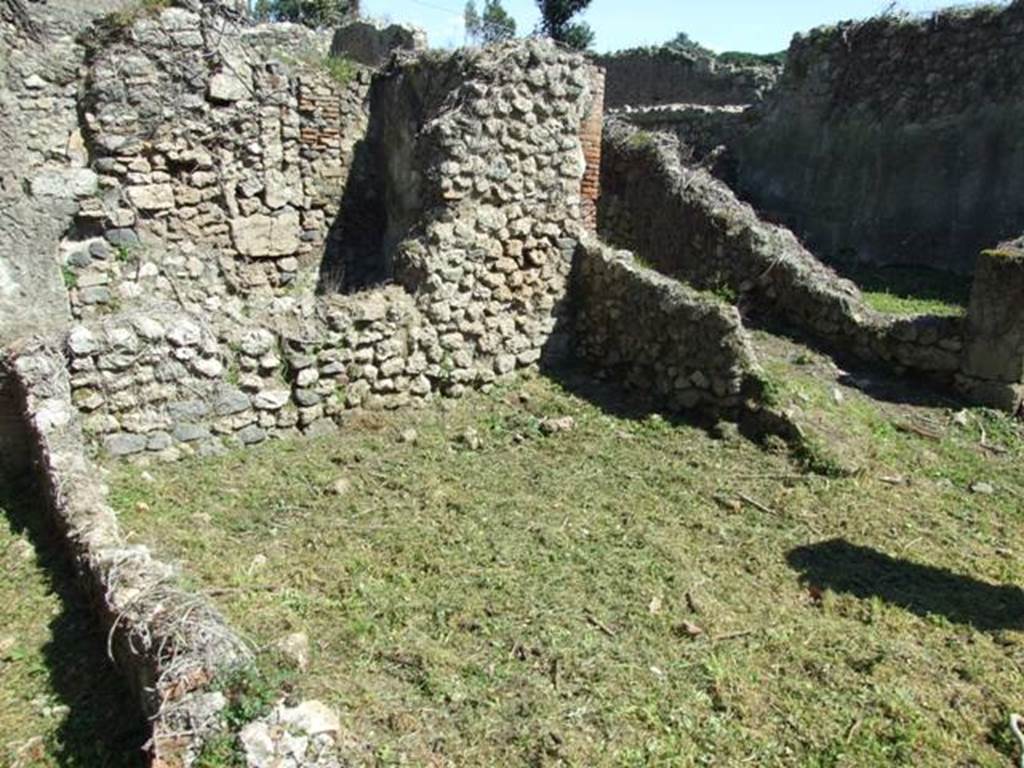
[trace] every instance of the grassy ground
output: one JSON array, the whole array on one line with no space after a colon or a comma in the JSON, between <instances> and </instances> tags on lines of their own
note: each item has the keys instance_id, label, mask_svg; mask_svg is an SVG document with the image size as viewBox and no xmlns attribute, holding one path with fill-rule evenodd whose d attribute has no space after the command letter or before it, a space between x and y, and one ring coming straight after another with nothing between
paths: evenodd
<instances>
[{"instance_id":1,"label":"grassy ground","mask_svg":"<svg viewBox=\"0 0 1024 768\"><path fill-rule=\"evenodd\" d=\"M925 268L907 267L856 267L842 270L844 275L855 282L862 290L867 304L882 313L901 315L923 314L944 315L960 315L965 312L969 299L971 283L970 277Z\"/></svg>"},{"instance_id":2,"label":"grassy ground","mask_svg":"<svg viewBox=\"0 0 1024 768\"><path fill-rule=\"evenodd\" d=\"M889 412L849 388L841 398L812 379L802 381L796 364L774 373L789 378L779 394L808 409L825 408L849 426L842 438L861 445L862 469L856 476L836 479L802 473L786 455L760 449L725 428L709 431L596 405L543 378L420 412L362 417L333 439L268 446L211 460L153 468L116 467L111 479L116 503L135 536L185 564L199 588L208 589L236 624L266 648L293 631L309 633L313 655L300 692L337 705L347 730L345 752L354 765L555 766L1007 766L1014 749L1005 719L1024 706L1024 513L1024 438L1016 424L982 411L959 415L935 406ZM551 416L572 416L575 428L546 436L541 425ZM910 417L936 428L938 439L904 427ZM413 427L415 442L398 437Z\"/></svg>"},{"instance_id":3,"label":"grassy ground","mask_svg":"<svg viewBox=\"0 0 1024 768\"><path fill-rule=\"evenodd\" d=\"M0 765L23 768L126 768L142 765L140 748L146 738L142 722L123 706L129 698L104 654L105 636L95 628L87 609L73 587L70 570L47 543L36 504L26 494L0 493L0 626Z\"/></svg>"}]
</instances>

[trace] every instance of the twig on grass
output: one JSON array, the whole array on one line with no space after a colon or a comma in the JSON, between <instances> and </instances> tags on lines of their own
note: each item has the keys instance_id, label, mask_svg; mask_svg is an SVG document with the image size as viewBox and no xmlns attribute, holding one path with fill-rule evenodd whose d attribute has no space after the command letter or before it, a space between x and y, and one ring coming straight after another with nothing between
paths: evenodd
<instances>
[{"instance_id":1,"label":"twig on grass","mask_svg":"<svg viewBox=\"0 0 1024 768\"><path fill-rule=\"evenodd\" d=\"M894 422L894 427L899 431L916 435L937 442L942 440L942 434L912 423L899 421L901 422Z\"/></svg>"},{"instance_id":2,"label":"twig on grass","mask_svg":"<svg viewBox=\"0 0 1024 768\"><path fill-rule=\"evenodd\" d=\"M616 633L606 625L604 624L589 611L585 611L584 616L588 623L589 623L610 638L616 638Z\"/></svg>"},{"instance_id":3,"label":"twig on grass","mask_svg":"<svg viewBox=\"0 0 1024 768\"><path fill-rule=\"evenodd\" d=\"M767 514L776 514L775 510L774 510L749 496L741 493L737 495L743 502Z\"/></svg>"}]
</instances>

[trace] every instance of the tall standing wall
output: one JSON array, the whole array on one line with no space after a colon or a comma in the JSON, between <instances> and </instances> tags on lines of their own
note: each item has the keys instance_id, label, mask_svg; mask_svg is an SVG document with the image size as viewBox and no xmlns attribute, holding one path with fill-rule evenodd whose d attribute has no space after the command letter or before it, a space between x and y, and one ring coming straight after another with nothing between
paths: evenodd
<instances>
[{"instance_id":1,"label":"tall standing wall","mask_svg":"<svg viewBox=\"0 0 1024 768\"><path fill-rule=\"evenodd\" d=\"M1024 230L1024 3L1019 0L1005 7L943 11L924 21L887 17L815 30L792 41L782 79L764 106L761 121L737 144L737 188L752 204L795 229L821 257L884 264L913 264L971 273L977 252Z\"/></svg>"},{"instance_id":2,"label":"tall standing wall","mask_svg":"<svg viewBox=\"0 0 1024 768\"><path fill-rule=\"evenodd\" d=\"M777 67L759 65L745 66L723 63L714 57L696 52L680 51L662 47L633 49L596 57L595 62L607 71L606 92L606 106L611 109L627 106L641 106L663 104L694 103L718 105L754 103L760 101L773 84L778 74Z\"/></svg>"}]
</instances>

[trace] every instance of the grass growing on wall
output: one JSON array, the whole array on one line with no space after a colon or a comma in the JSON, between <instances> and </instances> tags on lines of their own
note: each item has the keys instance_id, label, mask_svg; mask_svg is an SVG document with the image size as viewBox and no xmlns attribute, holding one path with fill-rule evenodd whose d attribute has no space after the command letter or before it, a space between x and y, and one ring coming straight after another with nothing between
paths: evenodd
<instances>
[{"instance_id":1,"label":"grass growing on wall","mask_svg":"<svg viewBox=\"0 0 1024 768\"><path fill-rule=\"evenodd\" d=\"M334 81L342 86L348 85L355 77L359 70L359 65L355 62L343 56L328 56L323 59L322 65Z\"/></svg>"},{"instance_id":2,"label":"grass growing on wall","mask_svg":"<svg viewBox=\"0 0 1024 768\"><path fill-rule=\"evenodd\" d=\"M806 408L832 407L847 439L863 441L864 471L839 479L802 472L786 455L763 451L724 428L714 437L695 427L598 406L544 379L420 411L363 415L330 440L273 444L208 460L142 470L120 465L112 478L115 503L138 538L182 562L202 587L210 588L237 626L266 646L292 631L307 631L314 652L299 692L338 707L346 734L346 756L359 765L582 765L1003 766L1014 755L1005 717L1024 704L1024 513L1024 437L1012 421L979 409L954 423L948 410L922 409L944 427L937 441L896 427L900 417L864 398L808 392L794 401ZM545 418L573 417L572 430L547 435ZM812 385L795 380L787 393Z\"/></svg>"},{"instance_id":3,"label":"grass growing on wall","mask_svg":"<svg viewBox=\"0 0 1024 768\"><path fill-rule=\"evenodd\" d=\"M100 20L99 25L107 34L119 34L124 32L142 18L155 15L172 6L172 0L140 0L122 9L109 14Z\"/></svg>"}]
</instances>

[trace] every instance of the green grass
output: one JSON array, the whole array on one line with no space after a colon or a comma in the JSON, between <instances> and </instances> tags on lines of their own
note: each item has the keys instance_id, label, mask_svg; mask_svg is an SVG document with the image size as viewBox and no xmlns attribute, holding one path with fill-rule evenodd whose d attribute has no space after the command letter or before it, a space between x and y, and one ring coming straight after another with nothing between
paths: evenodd
<instances>
[{"instance_id":1,"label":"green grass","mask_svg":"<svg viewBox=\"0 0 1024 768\"><path fill-rule=\"evenodd\" d=\"M757 66L769 66L780 67L785 64L787 52L783 51L766 54L762 54L739 51L726 51L717 55L717 60L723 63L746 67Z\"/></svg>"},{"instance_id":2,"label":"green grass","mask_svg":"<svg viewBox=\"0 0 1024 768\"><path fill-rule=\"evenodd\" d=\"M358 73L359 69L359 65L355 62L343 56L328 56L323 59L322 64L323 67L335 82L342 86L348 85Z\"/></svg>"},{"instance_id":3,"label":"green grass","mask_svg":"<svg viewBox=\"0 0 1024 768\"><path fill-rule=\"evenodd\" d=\"M129 696L105 656L105 634L98 630L81 597L72 586L73 576L66 564L51 548L40 523L40 510L29 497L8 492L0 493L0 603L3 607L0 625L0 765L18 768L126 768L143 765L140 749L146 738L141 718L124 709Z\"/></svg>"},{"instance_id":4,"label":"green grass","mask_svg":"<svg viewBox=\"0 0 1024 768\"><path fill-rule=\"evenodd\" d=\"M904 315L926 314L948 316L964 315L969 299L972 279L968 276L959 275L925 268L907 267L859 267L844 270L844 275L856 283L862 289L866 303L876 310L887 314Z\"/></svg>"},{"instance_id":5,"label":"green grass","mask_svg":"<svg viewBox=\"0 0 1024 768\"><path fill-rule=\"evenodd\" d=\"M234 623L266 648L290 632L307 631L314 652L298 693L328 701L343 714L345 753L353 765L796 766L1007 766L1014 751L1005 718L1024 707L1024 620L1019 585L1024 577L1024 440L1017 425L986 411L971 411L966 427L950 426L939 442L899 430L892 415L856 398L834 405L853 439L867 439L863 472L839 479L805 473L784 453L767 452L725 430L719 440L694 427L658 418L614 415L542 378L420 411L356 417L337 438L270 445L217 458L147 469L119 465L111 479L115 503L135 537L182 561L198 587L210 589ZM544 436L543 418L572 415L575 429ZM977 480L994 484L993 496L968 491ZM780 396L794 396L801 382L780 385ZM331 491L341 477L352 484L342 497ZM398 440L410 426L419 433L415 444ZM980 449L982 431L1001 452Z\"/></svg>"},{"instance_id":6,"label":"green grass","mask_svg":"<svg viewBox=\"0 0 1024 768\"><path fill-rule=\"evenodd\" d=\"M172 6L172 0L139 0L139 1L121 10L111 13L102 20L110 29L122 31L126 30L143 17L155 15Z\"/></svg>"}]
</instances>

